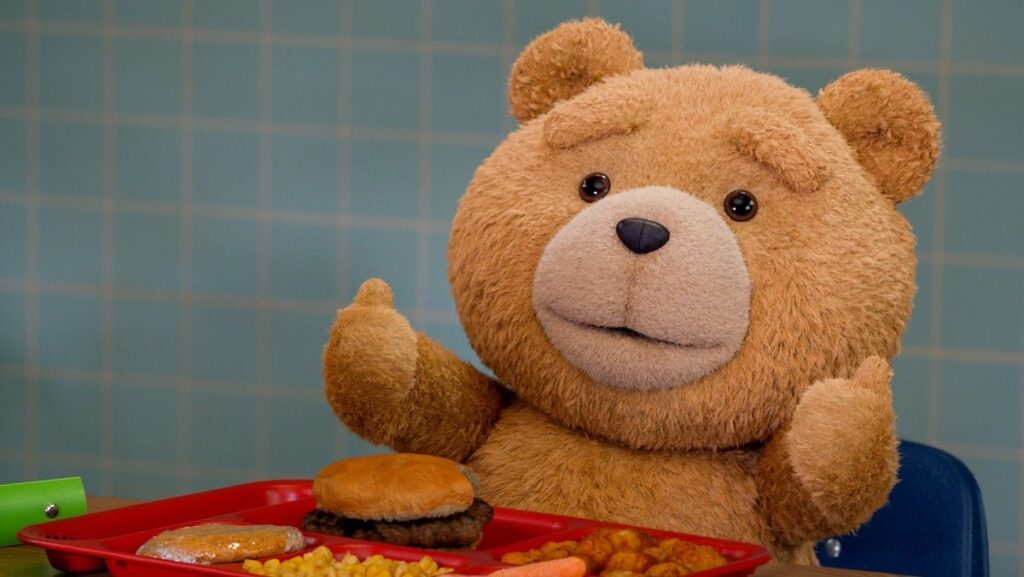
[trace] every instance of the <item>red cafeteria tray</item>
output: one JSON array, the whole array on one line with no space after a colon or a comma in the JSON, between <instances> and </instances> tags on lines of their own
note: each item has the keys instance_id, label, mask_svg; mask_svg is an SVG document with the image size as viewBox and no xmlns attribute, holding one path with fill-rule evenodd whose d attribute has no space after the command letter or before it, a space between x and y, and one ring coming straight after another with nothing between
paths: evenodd
<instances>
[{"instance_id":1,"label":"red cafeteria tray","mask_svg":"<svg viewBox=\"0 0 1024 577\"><path fill-rule=\"evenodd\" d=\"M202 523L300 525L304 515L315 507L311 480L286 480L257 482L186 495L30 526L17 535L24 543L45 549L50 564L56 569L70 573L86 573L107 570L113 576L146 577L179 577L200 575L237 576L244 573L240 563L213 565L191 565L134 555L140 545L161 531ZM596 528L621 525L495 507L493 520L485 527L482 541L473 552L459 553L424 550L307 532L307 551L324 544L338 556L350 552L362 559L377 553L397 560L416 561L428 554L441 565L468 575L485 575L505 566L499 560L504 553L535 548L549 541L578 540ZM713 547L731 561L725 566L694 574L703 577L744 577L771 558L766 548L756 545L647 529L642 529L660 539L673 537ZM284 559L301 553L280 556Z\"/></svg>"}]
</instances>

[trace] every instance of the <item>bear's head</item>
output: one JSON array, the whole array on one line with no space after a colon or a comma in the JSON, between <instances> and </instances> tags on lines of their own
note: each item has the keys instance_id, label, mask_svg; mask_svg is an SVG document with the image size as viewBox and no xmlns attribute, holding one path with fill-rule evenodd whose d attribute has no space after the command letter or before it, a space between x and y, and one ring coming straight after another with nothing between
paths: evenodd
<instances>
[{"instance_id":1,"label":"bear's head","mask_svg":"<svg viewBox=\"0 0 1024 577\"><path fill-rule=\"evenodd\" d=\"M449 245L449 278L460 319L478 356L516 395L562 425L638 449L726 449L766 440L789 418L803 389L818 379L849 376L868 355L894 356L915 296L914 236L895 206L917 193L929 178L939 153L939 126L927 97L912 83L891 71L863 70L844 75L814 97L778 78L742 67L687 66L647 70L628 36L600 19L566 23L529 44L513 67L509 88L511 111L521 124L478 169L458 208Z\"/></svg>"}]
</instances>

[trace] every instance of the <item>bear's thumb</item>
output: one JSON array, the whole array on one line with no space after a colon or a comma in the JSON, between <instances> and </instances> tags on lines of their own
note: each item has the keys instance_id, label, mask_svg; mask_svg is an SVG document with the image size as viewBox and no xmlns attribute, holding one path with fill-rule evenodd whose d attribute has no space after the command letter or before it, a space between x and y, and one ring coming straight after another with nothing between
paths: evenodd
<instances>
[{"instance_id":1,"label":"bear's thumb","mask_svg":"<svg viewBox=\"0 0 1024 577\"><path fill-rule=\"evenodd\" d=\"M364 282L360 287L353 301L354 305L374 307L381 307L394 308L392 289L386 282L378 278L373 278Z\"/></svg>"}]
</instances>

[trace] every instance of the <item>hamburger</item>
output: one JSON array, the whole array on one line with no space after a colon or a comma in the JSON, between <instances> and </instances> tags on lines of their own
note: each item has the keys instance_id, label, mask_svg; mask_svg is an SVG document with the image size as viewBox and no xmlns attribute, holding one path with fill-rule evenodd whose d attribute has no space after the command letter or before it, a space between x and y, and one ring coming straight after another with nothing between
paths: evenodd
<instances>
[{"instance_id":1,"label":"hamburger","mask_svg":"<svg viewBox=\"0 0 1024 577\"><path fill-rule=\"evenodd\" d=\"M342 460L328 465L314 479L313 487L317 508L306 515L302 527L307 531L427 549L460 550L473 548L480 540L483 528L494 516L491 507L478 497L476 476L464 465L439 457L415 454L388 454Z\"/></svg>"}]
</instances>

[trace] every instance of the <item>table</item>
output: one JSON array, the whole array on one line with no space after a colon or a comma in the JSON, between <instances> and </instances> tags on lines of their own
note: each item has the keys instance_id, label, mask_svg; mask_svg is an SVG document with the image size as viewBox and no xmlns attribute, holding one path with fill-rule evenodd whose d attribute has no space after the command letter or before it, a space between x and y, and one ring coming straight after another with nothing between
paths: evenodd
<instances>
[{"instance_id":1,"label":"table","mask_svg":"<svg viewBox=\"0 0 1024 577\"><path fill-rule=\"evenodd\" d=\"M0 575L7 577L52 577L63 575L50 567L42 549L25 546L0 548ZM755 573L755 577L896 577L887 574L798 566L773 562L760 567ZM94 512L116 508L137 503L138 501L116 498L88 497L88 511ZM106 573L91 575L103 577Z\"/></svg>"}]
</instances>

